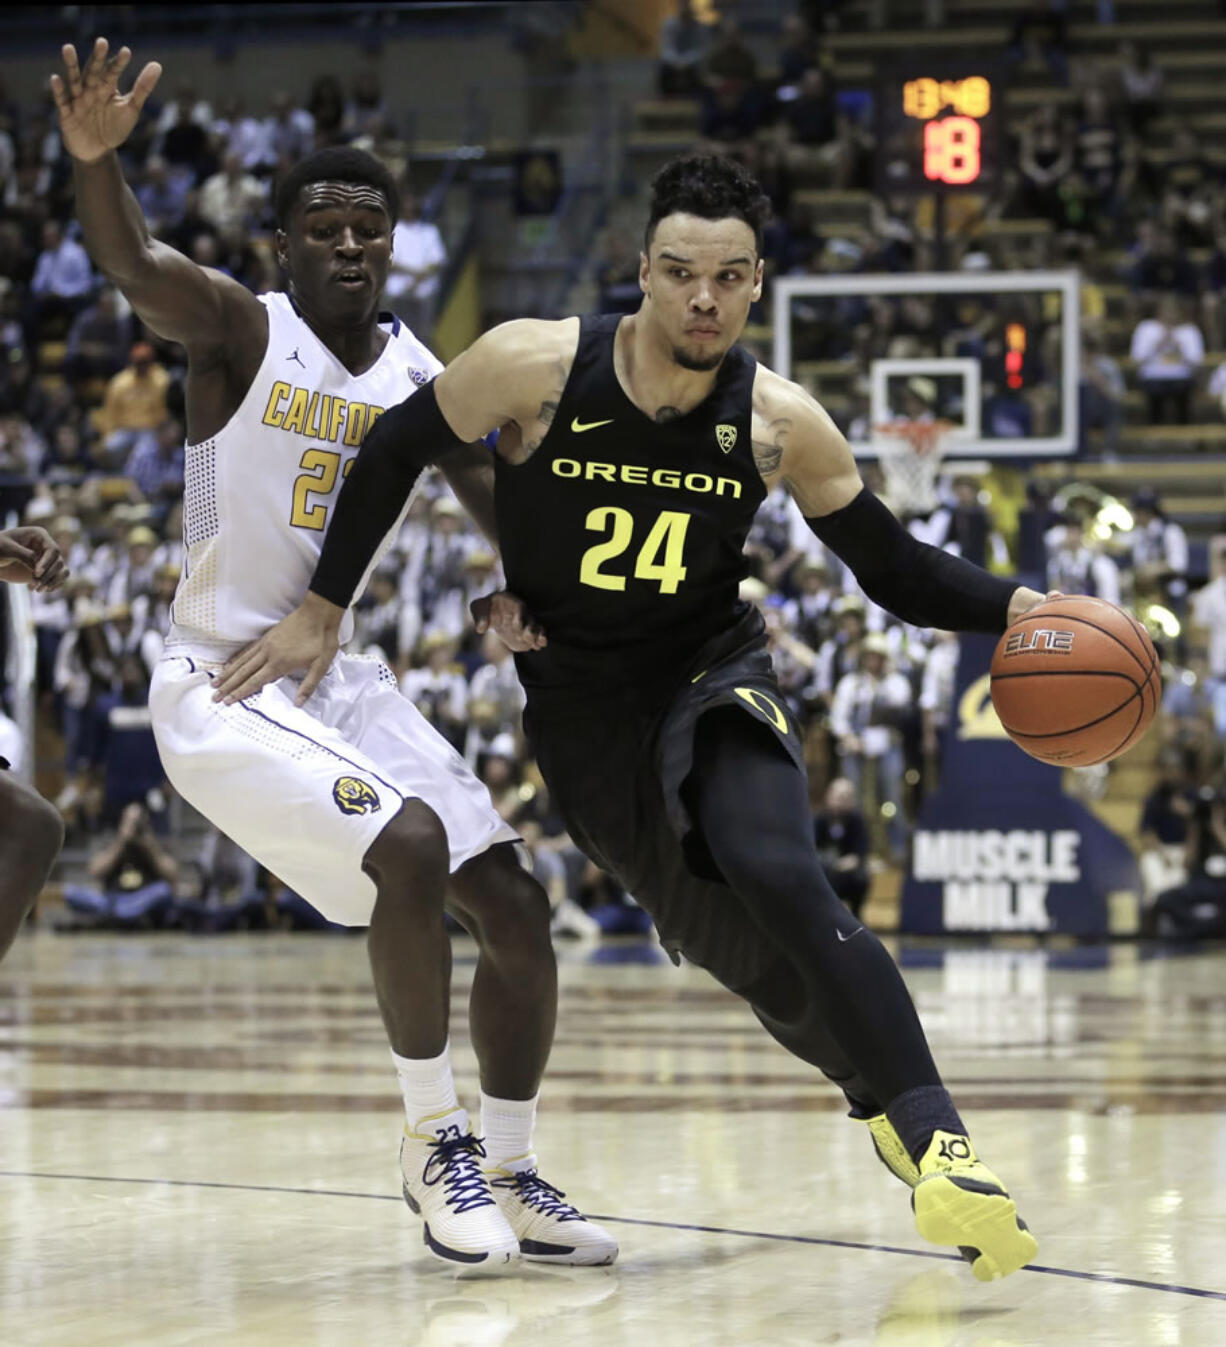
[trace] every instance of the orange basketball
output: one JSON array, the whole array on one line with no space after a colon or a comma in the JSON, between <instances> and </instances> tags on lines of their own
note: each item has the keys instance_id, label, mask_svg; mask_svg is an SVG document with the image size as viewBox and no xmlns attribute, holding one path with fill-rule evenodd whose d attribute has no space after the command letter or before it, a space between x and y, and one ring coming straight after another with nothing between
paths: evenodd
<instances>
[{"instance_id":1,"label":"orange basketball","mask_svg":"<svg viewBox=\"0 0 1226 1347\"><path fill-rule=\"evenodd\" d=\"M1062 767L1088 766L1113 759L1137 742L1151 723L1161 700L1160 662L1154 646L1141 624L1127 612L1103 600L1085 596L1070 596L1047 601L1033 608L1007 629L997 646L991 664L991 698L1003 726L1017 745L1034 758Z\"/></svg>"}]
</instances>

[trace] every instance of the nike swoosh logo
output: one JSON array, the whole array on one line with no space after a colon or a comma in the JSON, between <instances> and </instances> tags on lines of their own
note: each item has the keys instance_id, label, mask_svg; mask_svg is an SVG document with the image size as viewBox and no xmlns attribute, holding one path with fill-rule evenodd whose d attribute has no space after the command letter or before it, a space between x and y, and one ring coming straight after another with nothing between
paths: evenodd
<instances>
[{"instance_id":1,"label":"nike swoosh logo","mask_svg":"<svg viewBox=\"0 0 1226 1347\"><path fill-rule=\"evenodd\" d=\"M851 939L856 935L862 932L865 928L862 926L855 931L846 935L840 930L836 929L836 934L839 942L844 943Z\"/></svg>"},{"instance_id":2,"label":"nike swoosh logo","mask_svg":"<svg viewBox=\"0 0 1226 1347\"><path fill-rule=\"evenodd\" d=\"M581 423L577 417L572 419L571 430L574 433L582 433L588 430L609 424L611 424L613 419L595 421L588 423Z\"/></svg>"}]
</instances>

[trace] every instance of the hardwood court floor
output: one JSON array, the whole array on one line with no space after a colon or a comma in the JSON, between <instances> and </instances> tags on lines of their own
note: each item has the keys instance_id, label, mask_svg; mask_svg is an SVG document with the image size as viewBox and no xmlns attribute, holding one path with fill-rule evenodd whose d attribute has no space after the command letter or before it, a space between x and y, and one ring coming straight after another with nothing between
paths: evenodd
<instances>
[{"instance_id":1,"label":"hardwood court floor","mask_svg":"<svg viewBox=\"0 0 1226 1347\"><path fill-rule=\"evenodd\" d=\"M618 1233L623 1257L613 1269L533 1270L486 1282L455 1282L423 1253L419 1224L398 1199L399 1104L368 982L360 937L120 938L39 934L21 941L0 972L0 1337L5 1347L159 1347L225 1344L429 1347L869 1344L873 1347L1223 1346L1226 1338L1226 989L1221 951L1154 959L1134 947L1081 951L907 947L900 954L943 1067L986 1158L1008 1179L1041 1243L1039 1266L987 1287L914 1235L905 1191L875 1162L861 1127L843 1119L839 1096L768 1041L741 1007L697 972L657 961L647 945L563 950L561 1026L539 1132L543 1173ZM462 1093L476 1088L459 992L453 1034ZM458 988L472 976L471 946L457 945Z\"/></svg>"}]
</instances>

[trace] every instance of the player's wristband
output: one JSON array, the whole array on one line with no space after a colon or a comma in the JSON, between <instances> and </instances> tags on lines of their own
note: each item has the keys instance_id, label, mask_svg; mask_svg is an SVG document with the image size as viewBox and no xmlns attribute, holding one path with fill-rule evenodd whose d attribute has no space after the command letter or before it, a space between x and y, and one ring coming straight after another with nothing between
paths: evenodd
<instances>
[{"instance_id":1,"label":"player's wristband","mask_svg":"<svg viewBox=\"0 0 1226 1347\"><path fill-rule=\"evenodd\" d=\"M995 576L959 557L916 540L870 490L864 487L849 505L828 515L805 520L815 535L850 567L866 595L886 610L912 625L955 631L1001 633L1008 624L1008 607L1018 582Z\"/></svg>"},{"instance_id":2,"label":"player's wristband","mask_svg":"<svg viewBox=\"0 0 1226 1347\"><path fill-rule=\"evenodd\" d=\"M420 473L444 452L465 443L451 428L438 407L433 381L382 414L368 432L338 495L309 590L341 607L348 607L380 543L395 524Z\"/></svg>"}]
</instances>

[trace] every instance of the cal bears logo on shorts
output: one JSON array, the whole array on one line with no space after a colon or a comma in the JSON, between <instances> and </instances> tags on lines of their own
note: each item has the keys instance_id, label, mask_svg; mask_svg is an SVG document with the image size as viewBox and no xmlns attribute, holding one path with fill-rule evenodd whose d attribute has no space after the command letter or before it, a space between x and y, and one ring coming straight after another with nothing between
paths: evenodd
<instances>
[{"instance_id":1,"label":"cal bears logo on shorts","mask_svg":"<svg viewBox=\"0 0 1226 1347\"><path fill-rule=\"evenodd\" d=\"M415 386L422 387L428 382L430 377L428 373L424 370L409 366L405 368L408 376Z\"/></svg>"},{"instance_id":2,"label":"cal bears logo on shorts","mask_svg":"<svg viewBox=\"0 0 1226 1347\"><path fill-rule=\"evenodd\" d=\"M381 802L377 793L368 783L351 776L342 776L335 781L333 789L333 799L342 813L363 815L380 811Z\"/></svg>"}]
</instances>

